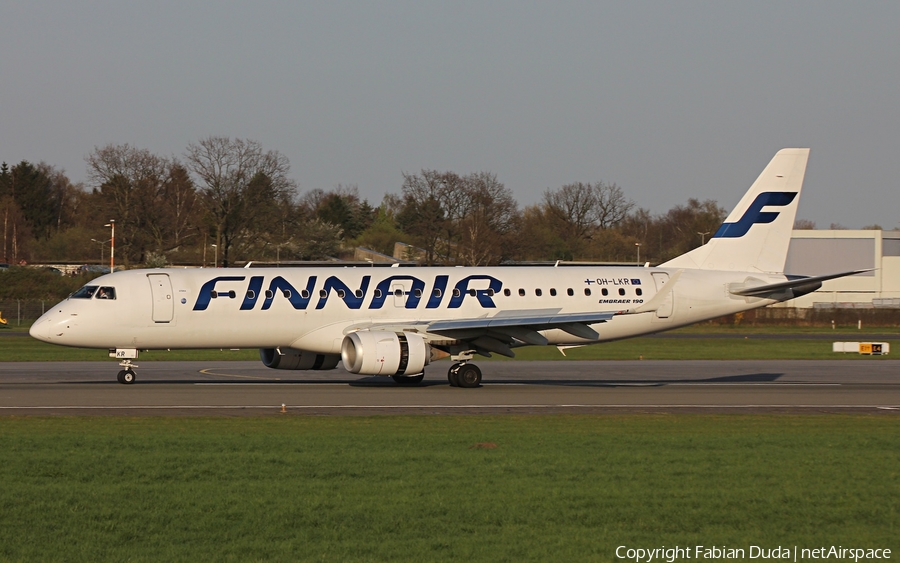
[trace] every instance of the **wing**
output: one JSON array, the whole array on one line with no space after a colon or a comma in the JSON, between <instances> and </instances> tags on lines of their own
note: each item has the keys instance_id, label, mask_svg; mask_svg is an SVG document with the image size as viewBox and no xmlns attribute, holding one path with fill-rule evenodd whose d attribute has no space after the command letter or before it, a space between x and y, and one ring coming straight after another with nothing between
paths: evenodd
<instances>
[{"instance_id":1,"label":"wing","mask_svg":"<svg viewBox=\"0 0 900 563\"><path fill-rule=\"evenodd\" d=\"M486 355L492 352L514 358L512 348L524 345L548 345L548 340L537 331L558 329L580 338L596 340L600 335L588 325L606 322L618 313L613 311L584 313L562 313L560 308L530 310L502 311L492 316L446 320L426 321L407 323L361 324L350 327L346 330L383 330L399 332L406 331L422 333L433 345L443 348L462 348ZM445 344L442 340L451 341Z\"/></svg>"},{"instance_id":2,"label":"wing","mask_svg":"<svg viewBox=\"0 0 900 563\"><path fill-rule=\"evenodd\" d=\"M401 330L411 330L466 343L480 353L493 352L514 358L513 347L524 345L548 345L548 340L539 331L557 329L589 341L599 339L599 334L589 325L607 322L616 315L655 312L672 291L683 270L679 270L671 278L668 284L649 301L633 309L574 313L563 313L561 308L527 310L501 311L492 316L423 322L412 325L381 325L367 326L366 329ZM440 339L430 338L433 342Z\"/></svg>"},{"instance_id":3,"label":"wing","mask_svg":"<svg viewBox=\"0 0 900 563\"><path fill-rule=\"evenodd\" d=\"M522 344L547 345L549 341L537 331L558 329L580 338L595 340L599 338L599 334L588 325L606 322L618 313L614 312L561 313L561 308L511 311L502 311L491 317L445 320L428 323L426 332L468 342L478 351L494 352L510 357L514 356L511 348Z\"/></svg>"}]
</instances>

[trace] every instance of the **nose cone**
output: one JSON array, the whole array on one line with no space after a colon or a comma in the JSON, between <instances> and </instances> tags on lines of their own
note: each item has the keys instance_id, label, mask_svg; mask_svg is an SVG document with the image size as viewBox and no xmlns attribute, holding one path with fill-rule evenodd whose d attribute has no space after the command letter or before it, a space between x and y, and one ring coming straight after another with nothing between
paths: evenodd
<instances>
[{"instance_id":1,"label":"nose cone","mask_svg":"<svg viewBox=\"0 0 900 563\"><path fill-rule=\"evenodd\" d=\"M29 334L34 338L42 341L49 342L51 341L52 320L45 314L34 323L29 330Z\"/></svg>"}]
</instances>

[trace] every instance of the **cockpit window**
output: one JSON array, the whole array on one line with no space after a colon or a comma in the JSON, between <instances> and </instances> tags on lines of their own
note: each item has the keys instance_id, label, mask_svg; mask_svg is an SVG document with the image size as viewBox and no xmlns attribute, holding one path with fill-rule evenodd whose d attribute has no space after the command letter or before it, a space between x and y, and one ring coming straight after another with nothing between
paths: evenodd
<instances>
[{"instance_id":1,"label":"cockpit window","mask_svg":"<svg viewBox=\"0 0 900 563\"><path fill-rule=\"evenodd\" d=\"M97 299L116 299L115 287L104 286L99 288L97 295Z\"/></svg>"},{"instance_id":2,"label":"cockpit window","mask_svg":"<svg viewBox=\"0 0 900 563\"><path fill-rule=\"evenodd\" d=\"M84 286L71 295L71 298L76 299L88 299L92 298L98 287L96 286L86 285L88 286Z\"/></svg>"}]
</instances>

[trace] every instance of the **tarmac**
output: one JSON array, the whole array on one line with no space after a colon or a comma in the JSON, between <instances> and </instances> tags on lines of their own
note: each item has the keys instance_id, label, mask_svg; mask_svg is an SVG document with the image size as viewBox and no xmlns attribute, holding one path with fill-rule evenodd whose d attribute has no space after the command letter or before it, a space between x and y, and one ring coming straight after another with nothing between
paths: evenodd
<instances>
[{"instance_id":1,"label":"tarmac","mask_svg":"<svg viewBox=\"0 0 900 563\"><path fill-rule=\"evenodd\" d=\"M445 373L451 364L445 360L428 366L423 384L413 387L398 386L390 378L353 375L340 368L328 372L271 370L256 362L138 362L137 381L133 386L116 383L117 363L113 362L0 362L0 415L80 415L201 416L433 414L636 413L866 413L882 415L900 415L900 363L885 358L794 361L476 361L484 374L483 387L474 390L450 387Z\"/></svg>"}]
</instances>

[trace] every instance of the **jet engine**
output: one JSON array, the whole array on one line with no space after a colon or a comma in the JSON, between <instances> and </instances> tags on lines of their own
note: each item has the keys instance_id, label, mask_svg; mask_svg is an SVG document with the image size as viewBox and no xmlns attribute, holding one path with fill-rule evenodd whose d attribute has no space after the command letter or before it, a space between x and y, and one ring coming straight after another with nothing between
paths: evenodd
<instances>
[{"instance_id":1,"label":"jet engine","mask_svg":"<svg viewBox=\"0 0 900 563\"><path fill-rule=\"evenodd\" d=\"M283 349L261 348L259 352L262 363L268 368L287 370L327 370L334 369L340 360L340 355L322 354L288 348Z\"/></svg>"},{"instance_id":2,"label":"jet engine","mask_svg":"<svg viewBox=\"0 0 900 563\"><path fill-rule=\"evenodd\" d=\"M408 376L422 373L431 359L431 347L421 335L415 333L378 331L361 331L348 334L342 342L341 353L344 368L355 374L395 376Z\"/></svg>"}]
</instances>

